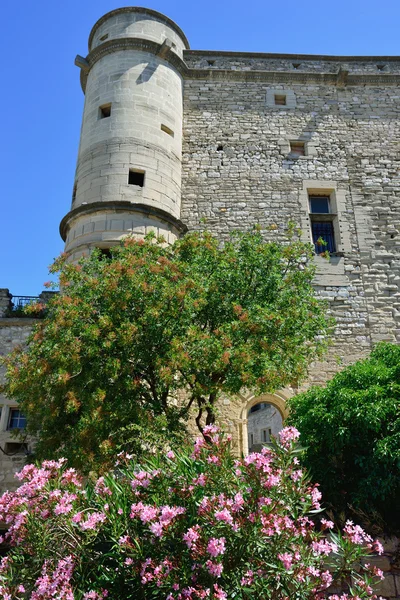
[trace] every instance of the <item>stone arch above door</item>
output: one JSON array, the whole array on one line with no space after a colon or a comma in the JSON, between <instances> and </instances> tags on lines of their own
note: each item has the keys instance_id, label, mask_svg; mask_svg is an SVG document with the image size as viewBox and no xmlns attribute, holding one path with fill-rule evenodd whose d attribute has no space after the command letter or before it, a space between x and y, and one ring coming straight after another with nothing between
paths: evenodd
<instances>
[{"instance_id":1,"label":"stone arch above door","mask_svg":"<svg viewBox=\"0 0 400 600\"><path fill-rule=\"evenodd\" d=\"M292 393L285 391L272 394L266 394L242 396L243 403L240 418L241 427L240 438L241 453L245 455L249 453L248 432L248 413L253 407L259 404L264 403L276 408L283 422L288 415L288 411L286 402Z\"/></svg>"}]
</instances>

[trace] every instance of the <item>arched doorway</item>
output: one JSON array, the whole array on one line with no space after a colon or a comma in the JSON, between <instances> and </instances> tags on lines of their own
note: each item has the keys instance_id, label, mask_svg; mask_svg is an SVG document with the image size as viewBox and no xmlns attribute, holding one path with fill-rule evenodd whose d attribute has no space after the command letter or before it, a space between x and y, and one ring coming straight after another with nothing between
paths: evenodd
<instances>
[{"instance_id":1,"label":"arched doorway","mask_svg":"<svg viewBox=\"0 0 400 600\"><path fill-rule=\"evenodd\" d=\"M245 456L250 452L256 452L260 451L262 447L269 444L272 436L276 437L284 426L284 421L288 414L286 406L286 399L292 394L280 393L266 394L257 397L255 396L247 397L246 402L242 409L241 419L242 425L242 451Z\"/></svg>"},{"instance_id":2,"label":"arched doorway","mask_svg":"<svg viewBox=\"0 0 400 600\"><path fill-rule=\"evenodd\" d=\"M259 402L251 407L248 411L247 418L247 424L248 448L249 452L259 452L263 446L270 444L272 437L277 437L283 426L283 419L281 414L277 407L272 404L265 402Z\"/></svg>"}]
</instances>

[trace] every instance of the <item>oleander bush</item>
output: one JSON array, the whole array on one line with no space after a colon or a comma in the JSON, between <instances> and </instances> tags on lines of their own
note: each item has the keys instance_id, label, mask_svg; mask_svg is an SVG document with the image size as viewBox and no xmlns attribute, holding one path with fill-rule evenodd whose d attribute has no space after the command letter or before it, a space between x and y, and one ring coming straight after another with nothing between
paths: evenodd
<instances>
[{"instance_id":1,"label":"oleander bush","mask_svg":"<svg viewBox=\"0 0 400 600\"><path fill-rule=\"evenodd\" d=\"M280 433L280 443L236 461L230 452L228 436L224 437L214 425L209 425L191 450L170 451L136 465L128 454L120 454L114 471L86 485L74 469L67 467L65 460L43 462L40 466L28 465L17 475L22 484L18 491L5 493L0 500L0 519L9 526L4 538L10 549L0 566L0 597L6 600L32 599L99 600L106 597L114 600L252 599L297 600L329 598L333 600L376 598L371 588L383 573L365 564L361 557L383 549L359 527L348 521L342 532L332 533L333 523L322 518L317 529L312 514L320 512L321 495L300 466L295 443L299 432L290 426ZM327 591L328 586L340 583L345 591L339 596Z\"/></svg>"},{"instance_id":2,"label":"oleander bush","mask_svg":"<svg viewBox=\"0 0 400 600\"><path fill-rule=\"evenodd\" d=\"M400 533L400 346L388 343L380 343L373 351L369 357L350 366L334 376L324 387L314 387L290 400L290 422L301 432L300 442L306 449L302 459L313 478L320 483L325 500L336 514L353 515L363 518L365 526L372 530L379 523L381 528L388 533Z\"/></svg>"}]
</instances>

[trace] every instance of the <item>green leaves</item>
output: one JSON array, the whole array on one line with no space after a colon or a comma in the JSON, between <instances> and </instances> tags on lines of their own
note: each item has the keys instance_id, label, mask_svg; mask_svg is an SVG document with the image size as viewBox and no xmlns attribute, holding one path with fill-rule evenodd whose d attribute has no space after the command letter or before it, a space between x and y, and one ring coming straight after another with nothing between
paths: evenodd
<instances>
[{"instance_id":1,"label":"green leaves","mask_svg":"<svg viewBox=\"0 0 400 600\"><path fill-rule=\"evenodd\" d=\"M319 481L325 498L337 512L347 511L349 515L363 511L364 517L373 521L384 520L386 529L398 531L400 524L397 509L400 497L400 347L385 342L377 346L368 359L358 362L339 373L323 388L314 388L290 400L291 415L290 419L301 432L301 441L308 446L303 459L315 478Z\"/></svg>"},{"instance_id":2,"label":"green leaves","mask_svg":"<svg viewBox=\"0 0 400 600\"><path fill-rule=\"evenodd\" d=\"M320 355L325 347L330 324L325 315L325 306L315 298L311 283L314 272L311 247L293 239L285 245L264 242L259 230L235 235L222 246L210 233L190 233L170 247L151 236L143 240L128 238L119 246L111 249L111 257L105 260L97 250L74 266L63 257L56 261L52 271L59 271L62 293L50 303L47 316L36 328L25 351L20 350L6 360L8 376L5 392L19 402L28 419L30 432L38 436L37 457L42 458L62 454L86 472L106 468L115 452L124 447L134 453L148 452L152 442L162 446L183 437L189 410L197 409L197 422L200 429L217 418L219 396L236 394L245 386L257 392L271 392L303 377L310 362ZM136 437L128 433L134 425ZM160 431L160 418L166 421Z\"/></svg>"}]
</instances>

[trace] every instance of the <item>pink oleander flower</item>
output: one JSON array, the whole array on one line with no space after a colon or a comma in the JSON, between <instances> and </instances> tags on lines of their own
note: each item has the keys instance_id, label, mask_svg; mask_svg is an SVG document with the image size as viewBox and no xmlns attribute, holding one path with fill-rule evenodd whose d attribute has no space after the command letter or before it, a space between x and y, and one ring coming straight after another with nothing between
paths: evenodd
<instances>
[{"instance_id":1,"label":"pink oleander flower","mask_svg":"<svg viewBox=\"0 0 400 600\"><path fill-rule=\"evenodd\" d=\"M109 487L105 484L105 480L104 477L100 477L97 481L95 485L95 491L97 495L103 496L107 495L111 497L112 493Z\"/></svg>"},{"instance_id":2,"label":"pink oleander flower","mask_svg":"<svg viewBox=\"0 0 400 600\"><path fill-rule=\"evenodd\" d=\"M223 566L221 563L217 563L213 562L209 559L206 563L206 567L208 571L212 576L217 577L217 578L221 576L223 570Z\"/></svg>"},{"instance_id":3,"label":"pink oleander flower","mask_svg":"<svg viewBox=\"0 0 400 600\"><path fill-rule=\"evenodd\" d=\"M214 595L215 599L220 600L225 600L227 599L227 595L222 588L221 588L216 584L214 584Z\"/></svg>"},{"instance_id":4,"label":"pink oleander flower","mask_svg":"<svg viewBox=\"0 0 400 600\"><path fill-rule=\"evenodd\" d=\"M277 555L279 560L282 562L285 569L288 570L291 568L293 561L293 555L289 553L286 552L286 553L279 554Z\"/></svg>"},{"instance_id":5,"label":"pink oleander flower","mask_svg":"<svg viewBox=\"0 0 400 600\"><path fill-rule=\"evenodd\" d=\"M329 588L332 583L333 579L331 573L327 570L321 573L322 587L324 589Z\"/></svg>"},{"instance_id":6,"label":"pink oleander flower","mask_svg":"<svg viewBox=\"0 0 400 600\"><path fill-rule=\"evenodd\" d=\"M215 558L216 556L224 554L225 550L225 544L226 540L223 536L222 538L211 538L208 543L207 547L207 551L211 556Z\"/></svg>"},{"instance_id":7,"label":"pink oleander flower","mask_svg":"<svg viewBox=\"0 0 400 600\"><path fill-rule=\"evenodd\" d=\"M252 570L248 570L241 579L241 585L244 586L251 586L254 580L254 573Z\"/></svg>"},{"instance_id":8,"label":"pink oleander flower","mask_svg":"<svg viewBox=\"0 0 400 600\"><path fill-rule=\"evenodd\" d=\"M344 530L343 528L344 533L344 537L345 537L354 543L358 545L362 545L365 543L371 543L372 539L360 526L354 525L352 521L348 520L345 525ZM376 548L374 551L378 551Z\"/></svg>"},{"instance_id":9,"label":"pink oleander flower","mask_svg":"<svg viewBox=\"0 0 400 600\"><path fill-rule=\"evenodd\" d=\"M321 522L321 529L324 530L328 529L332 529L334 528L334 524L332 521L322 518L320 522Z\"/></svg>"},{"instance_id":10,"label":"pink oleander flower","mask_svg":"<svg viewBox=\"0 0 400 600\"><path fill-rule=\"evenodd\" d=\"M291 442L295 441L296 440L300 437L300 434L298 430L294 427L289 427L283 428L279 434L280 441L281 445L285 448L289 448L291 446Z\"/></svg>"},{"instance_id":11,"label":"pink oleander flower","mask_svg":"<svg viewBox=\"0 0 400 600\"><path fill-rule=\"evenodd\" d=\"M218 511L215 512L214 515L217 521L222 521L227 523L231 525L233 524L233 518L230 512L225 508L224 510Z\"/></svg>"},{"instance_id":12,"label":"pink oleander flower","mask_svg":"<svg viewBox=\"0 0 400 600\"><path fill-rule=\"evenodd\" d=\"M205 474L203 473L201 473L198 477L194 478L193 478L192 482L194 485L198 485L202 487L203 487L206 485L207 479Z\"/></svg>"},{"instance_id":13,"label":"pink oleander flower","mask_svg":"<svg viewBox=\"0 0 400 600\"><path fill-rule=\"evenodd\" d=\"M311 545L313 552L318 555L328 555L333 552L337 552L338 549L336 544L329 542L326 540L322 539L322 540L312 542Z\"/></svg>"},{"instance_id":14,"label":"pink oleander flower","mask_svg":"<svg viewBox=\"0 0 400 600\"><path fill-rule=\"evenodd\" d=\"M200 537L199 530L200 532L200 527L199 525L195 525L194 527L189 528L185 534L183 535L183 539L190 550L193 547L199 539Z\"/></svg>"},{"instance_id":15,"label":"pink oleander flower","mask_svg":"<svg viewBox=\"0 0 400 600\"><path fill-rule=\"evenodd\" d=\"M104 513L96 512L90 513L86 521L80 521L79 524L80 529L83 531L91 530L95 530L99 525L105 521L107 517Z\"/></svg>"}]
</instances>

